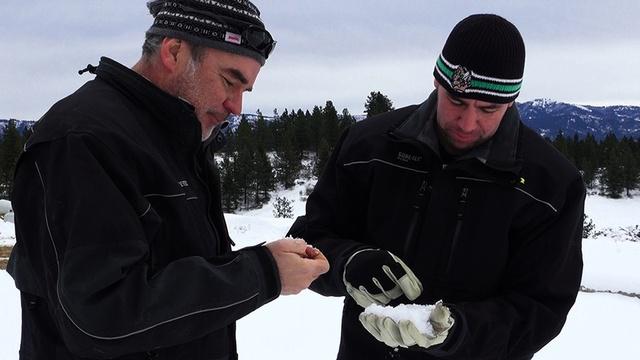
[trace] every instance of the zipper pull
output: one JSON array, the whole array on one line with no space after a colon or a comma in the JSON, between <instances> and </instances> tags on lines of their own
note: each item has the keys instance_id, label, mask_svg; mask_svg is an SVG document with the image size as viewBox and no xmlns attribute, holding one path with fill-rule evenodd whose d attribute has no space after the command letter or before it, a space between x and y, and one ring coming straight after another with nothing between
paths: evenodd
<instances>
[{"instance_id":1,"label":"zipper pull","mask_svg":"<svg viewBox=\"0 0 640 360\"><path fill-rule=\"evenodd\" d=\"M414 203L413 207L416 211L421 209L422 207L423 199L425 194L428 187L428 183L426 179L423 179L421 184L416 194L416 200Z\"/></svg>"},{"instance_id":2,"label":"zipper pull","mask_svg":"<svg viewBox=\"0 0 640 360\"><path fill-rule=\"evenodd\" d=\"M462 218L464 208L467 202L467 198L469 193L469 189L468 187L464 187L461 192L459 197L458 206L458 210L457 215L458 219Z\"/></svg>"},{"instance_id":3,"label":"zipper pull","mask_svg":"<svg viewBox=\"0 0 640 360\"><path fill-rule=\"evenodd\" d=\"M426 193L429 187L427 177L425 176L422 181L420 186L417 191L413 206L413 213L409 224L404 248L403 257L407 263L411 263L413 256L414 248L422 226L422 222L420 221L423 207L427 206L425 198Z\"/></svg>"}]
</instances>

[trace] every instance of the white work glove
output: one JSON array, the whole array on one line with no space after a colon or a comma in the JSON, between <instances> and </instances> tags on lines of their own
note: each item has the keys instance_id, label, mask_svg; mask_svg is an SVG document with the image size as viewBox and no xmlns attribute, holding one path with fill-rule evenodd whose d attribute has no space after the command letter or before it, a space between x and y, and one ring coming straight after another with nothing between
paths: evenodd
<instances>
[{"instance_id":1,"label":"white work glove","mask_svg":"<svg viewBox=\"0 0 640 360\"><path fill-rule=\"evenodd\" d=\"M347 292L363 309L372 304L385 305L404 294L409 300L414 300L420 296L423 288L421 282L403 261L388 251L377 249L364 249L356 252L348 259L343 272L343 280Z\"/></svg>"},{"instance_id":2,"label":"white work glove","mask_svg":"<svg viewBox=\"0 0 640 360\"><path fill-rule=\"evenodd\" d=\"M392 317L379 314L381 307L372 306L359 315L359 319L365 329L379 341L392 348L401 347L405 348L416 345L426 348L443 343L447 337L450 330L454 323L454 319L451 315L450 310L439 301L435 305L428 316L424 313L429 311L427 307L416 305L411 309L414 315L406 315L406 310L402 313L392 313ZM416 324L415 321L423 321L427 324ZM399 305L397 309L404 305ZM420 320L421 316L425 319ZM412 319L405 319L408 317Z\"/></svg>"}]
</instances>

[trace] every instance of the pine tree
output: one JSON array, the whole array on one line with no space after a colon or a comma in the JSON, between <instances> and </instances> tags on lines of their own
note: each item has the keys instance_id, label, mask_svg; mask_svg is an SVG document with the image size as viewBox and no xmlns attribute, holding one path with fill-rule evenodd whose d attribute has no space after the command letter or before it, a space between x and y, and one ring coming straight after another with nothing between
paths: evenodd
<instances>
[{"instance_id":1,"label":"pine tree","mask_svg":"<svg viewBox=\"0 0 640 360\"><path fill-rule=\"evenodd\" d=\"M631 153L632 153L635 160L636 168L636 170L639 174L640 172L640 139L630 139L628 143L631 149ZM636 189L640 188L640 174L636 175L635 186Z\"/></svg>"},{"instance_id":2,"label":"pine tree","mask_svg":"<svg viewBox=\"0 0 640 360\"><path fill-rule=\"evenodd\" d=\"M319 177L321 176L323 172L330 157L331 150L329 145L325 139L321 140L314 169L314 174Z\"/></svg>"},{"instance_id":3,"label":"pine tree","mask_svg":"<svg viewBox=\"0 0 640 360\"><path fill-rule=\"evenodd\" d=\"M566 157L571 160L571 155L569 151L569 147L568 142L563 133L561 129L553 141L553 144L555 148L559 151Z\"/></svg>"},{"instance_id":4,"label":"pine tree","mask_svg":"<svg viewBox=\"0 0 640 360\"><path fill-rule=\"evenodd\" d=\"M275 218L293 218L293 209L292 205L293 201L289 201L284 197L277 197L274 204L274 208L273 213Z\"/></svg>"},{"instance_id":5,"label":"pine tree","mask_svg":"<svg viewBox=\"0 0 640 360\"><path fill-rule=\"evenodd\" d=\"M618 160L622 168L622 182L627 196L631 196L631 191L638 187L638 179L640 175L640 165L633 153L633 140L625 137L622 140L619 145L619 153L620 157Z\"/></svg>"},{"instance_id":6,"label":"pine tree","mask_svg":"<svg viewBox=\"0 0 640 360\"><path fill-rule=\"evenodd\" d=\"M328 100L323 110L323 119L321 135L322 139L326 140L329 145L332 146L337 142L340 132L340 128L338 114L331 100Z\"/></svg>"},{"instance_id":7,"label":"pine tree","mask_svg":"<svg viewBox=\"0 0 640 360\"><path fill-rule=\"evenodd\" d=\"M276 176L280 183L287 189L291 188L295 185L295 181L301 169L301 160L298 152L294 144L295 133L293 127L289 127L285 132L280 140L281 145L276 152L275 166L276 172Z\"/></svg>"},{"instance_id":8,"label":"pine tree","mask_svg":"<svg viewBox=\"0 0 640 360\"><path fill-rule=\"evenodd\" d=\"M321 132L323 120L323 109L314 105L309 122L310 151L317 153L320 142L322 136Z\"/></svg>"},{"instance_id":9,"label":"pine tree","mask_svg":"<svg viewBox=\"0 0 640 360\"><path fill-rule=\"evenodd\" d=\"M258 146L255 153L255 200L256 206L262 205L270 200L270 195L269 193L275 189L275 181L272 166L266 152L262 146Z\"/></svg>"},{"instance_id":10,"label":"pine tree","mask_svg":"<svg viewBox=\"0 0 640 360\"><path fill-rule=\"evenodd\" d=\"M611 153L615 150L618 145L619 141L614 133L608 133L604 139L601 143L599 154L600 155L599 162L605 168L612 157Z\"/></svg>"},{"instance_id":11,"label":"pine tree","mask_svg":"<svg viewBox=\"0 0 640 360\"><path fill-rule=\"evenodd\" d=\"M291 118L287 109L285 109L282 114L275 118L271 123L271 127L274 140L274 150L277 152L281 151L284 144L283 141L288 124L291 122Z\"/></svg>"},{"instance_id":12,"label":"pine tree","mask_svg":"<svg viewBox=\"0 0 640 360\"><path fill-rule=\"evenodd\" d=\"M394 109L392 101L385 95L378 91L375 91L370 93L366 100L365 105L365 112L368 117L387 112Z\"/></svg>"},{"instance_id":13,"label":"pine tree","mask_svg":"<svg viewBox=\"0 0 640 360\"><path fill-rule=\"evenodd\" d=\"M6 125L0 146L0 197L7 200L10 196L13 188L13 178L15 169L19 155L23 152L24 140L16 126L16 119L10 119Z\"/></svg>"},{"instance_id":14,"label":"pine tree","mask_svg":"<svg viewBox=\"0 0 640 360\"><path fill-rule=\"evenodd\" d=\"M230 159L229 155L225 153L223 156L222 162L220 165L221 187L222 203L223 211L231 213L236 211L238 207L238 201L239 193L234 176L234 163Z\"/></svg>"},{"instance_id":15,"label":"pine tree","mask_svg":"<svg viewBox=\"0 0 640 360\"><path fill-rule=\"evenodd\" d=\"M351 126L356 123L356 119L349 112L347 108L342 109L342 114L340 118L340 124L339 129L340 127L340 133L344 132L343 131Z\"/></svg>"},{"instance_id":16,"label":"pine tree","mask_svg":"<svg viewBox=\"0 0 640 360\"><path fill-rule=\"evenodd\" d=\"M254 140L256 148L262 146L266 151L274 149L273 139L273 135L266 120L259 109L257 112L257 118L255 123L254 136Z\"/></svg>"},{"instance_id":17,"label":"pine tree","mask_svg":"<svg viewBox=\"0 0 640 360\"><path fill-rule=\"evenodd\" d=\"M593 135L589 133L580 143L579 148L580 148L577 163L578 168L582 171L585 183L588 188L593 188L599 164L598 161L598 144Z\"/></svg>"},{"instance_id":18,"label":"pine tree","mask_svg":"<svg viewBox=\"0 0 640 360\"><path fill-rule=\"evenodd\" d=\"M594 235L595 229L595 225L591 219L585 214L583 214L583 229L582 238L587 239L585 238L589 238Z\"/></svg>"},{"instance_id":19,"label":"pine tree","mask_svg":"<svg viewBox=\"0 0 640 360\"><path fill-rule=\"evenodd\" d=\"M314 144L314 135L313 128L312 124L313 120L312 114L307 110L306 110L304 115L305 123L305 129L307 136L307 142L305 148L305 150L310 151L316 151L317 149Z\"/></svg>"},{"instance_id":20,"label":"pine tree","mask_svg":"<svg viewBox=\"0 0 640 360\"><path fill-rule=\"evenodd\" d=\"M308 121L306 117L304 112L300 109L297 110L293 125L295 130L295 142L296 148L299 153L301 159L304 158L304 152L308 146L310 141L309 136L308 125Z\"/></svg>"},{"instance_id":21,"label":"pine tree","mask_svg":"<svg viewBox=\"0 0 640 360\"><path fill-rule=\"evenodd\" d=\"M624 189L624 167L619 161L622 156L622 151L621 147L616 145L616 146L608 150L609 156L603 175L603 179L604 192L607 197L614 198L620 198Z\"/></svg>"},{"instance_id":22,"label":"pine tree","mask_svg":"<svg viewBox=\"0 0 640 360\"><path fill-rule=\"evenodd\" d=\"M236 133L237 142L234 162L235 168L235 181L241 195L240 197L243 208L249 208L253 206L252 202L255 197L253 193L255 180L254 151L252 141L252 130L247 118L244 115L238 127Z\"/></svg>"}]
</instances>

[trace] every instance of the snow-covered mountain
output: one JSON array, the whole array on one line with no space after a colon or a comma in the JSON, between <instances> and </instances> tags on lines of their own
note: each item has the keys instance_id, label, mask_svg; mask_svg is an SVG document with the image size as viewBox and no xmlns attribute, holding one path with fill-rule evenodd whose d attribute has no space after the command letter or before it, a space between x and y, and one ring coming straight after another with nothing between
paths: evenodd
<instances>
[{"instance_id":1,"label":"snow-covered mountain","mask_svg":"<svg viewBox=\"0 0 640 360\"><path fill-rule=\"evenodd\" d=\"M640 138L640 106L598 106L576 105L553 101L548 99L536 99L536 100L517 104L521 116L525 124L537 131L542 135L553 138L561 131L566 136L572 136L577 133L581 138L590 133L598 139L603 139L607 134L612 132L619 138L625 136L629 137Z\"/></svg>"},{"instance_id":2,"label":"snow-covered mountain","mask_svg":"<svg viewBox=\"0 0 640 360\"><path fill-rule=\"evenodd\" d=\"M16 126L20 133L24 133L25 130L31 127L34 123L34 121L26 120L16 120ZM4 130L9 122L9 119L0 119L0 135L4 134Z\"/></svg>"}]
</instances>

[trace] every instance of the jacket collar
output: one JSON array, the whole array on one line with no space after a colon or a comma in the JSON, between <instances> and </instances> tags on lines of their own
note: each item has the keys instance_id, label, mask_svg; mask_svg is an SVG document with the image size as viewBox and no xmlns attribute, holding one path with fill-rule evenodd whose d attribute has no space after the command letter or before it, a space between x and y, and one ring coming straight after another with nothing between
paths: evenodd
<instances>
[{"instance_id":1,"label":"jacket collar","mask_svg":"<svg viewBox=\"0 0 640 360\"><path fill-rule=\"evenodd\" d=\"M520 117L515 104L507 110L494 136L487 142L454 159L452 165L474 159L491 168L503 172L518 174L521 168L521 161L517 155L520 126ZM403 121L391 130L391 134L400 139L416 141L427 147L434 153L441 158L440 149L440 142L436 130L437 91L433 91L426 101L419 105L417 109Z\"/></svg>"},{"instance_id":2,"label":"jacket collar","mask_svg":"<svg viewBox=\"0 0 640 360\"><path fill-rule=\"evenodd\" d=\"M98 66L95 71L97 77L114 87L132 101L142 106L145 111L149 112L154 120L162 124L166 129L168 134L174 134L173 138L177 140L179 144L188 148L200 145L201 135L201 127L194 112L194 108L191 104L164 91L136 72L109 58L102 57Z\"/></svg>"}]
</instances>

